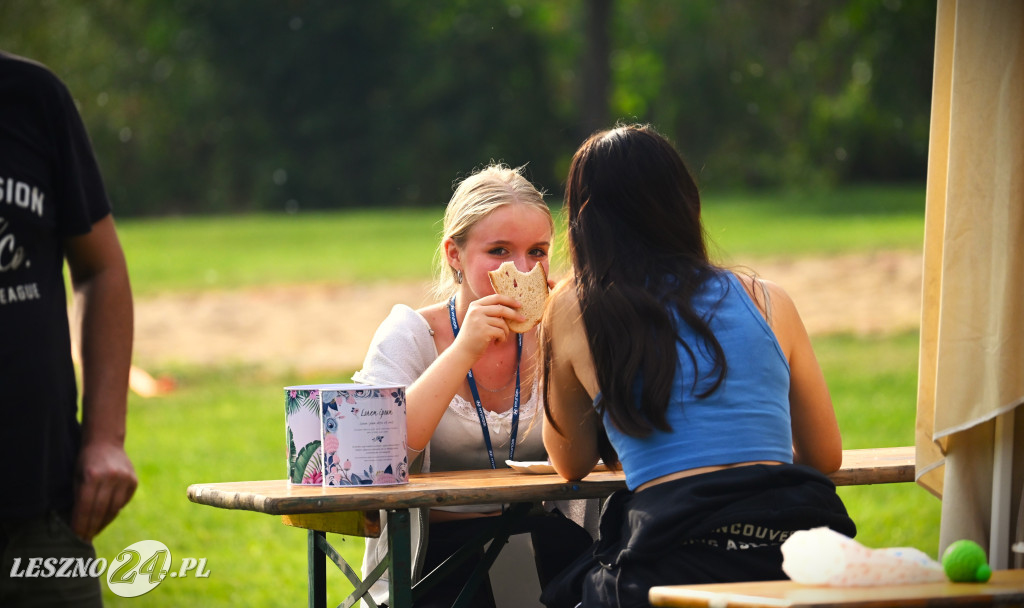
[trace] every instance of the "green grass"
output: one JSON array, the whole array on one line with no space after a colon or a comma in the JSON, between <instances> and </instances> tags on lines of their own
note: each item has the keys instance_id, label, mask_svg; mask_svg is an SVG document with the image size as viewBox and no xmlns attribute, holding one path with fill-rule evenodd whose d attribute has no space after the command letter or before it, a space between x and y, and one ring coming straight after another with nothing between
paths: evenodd
<instances>
[{"instance_id":1,"label":"green grass","mask_svg":"<svg viewBox=\"0 0 1024 608\"><path fill-rule=\"evenodd\" d=\"M914 445L914 428L917 388L918 332L911 332L900 335L883 337L830 336L814 339L814 346L829 385L846 449ZM917 484L904 484L840 487L839 492L859 530L857 539L868 547L913 546L937 558L941 502Z\"/></svg>"},{"instance_id":2,"label":"green grass","mask_svg":"<svg viewBox=\"0 0 1024 608\"><path fill-rule=\"evenodd\" d=\"M183 557L206 558L209 578L168 579L142 598L119 598L104 587L107 606L296 606L306 603L306 532L283 525L278 517L195 505L186 499L186 488L192 483L284 478L283 385L347 380L352 369L327 377L290 374L270 375L241 367L150 369L155 374L172 374L179 384L172 395L147 400L131 396L127 445L141 479L135 498L96 543L99 556L110 560L129 544L148 539L159 540L170 548L175 569ZM441 211L390 211L122 221L119 228L132 271L136 295L279 284L421 279L429 275ZM763 257L834 254L881 249L919 249L923 227L924 187L851 189L825 196L797 195L708 196L703 211L713 239L725 256ZM815 339L815 347L830 386L847 449L913 444L919 337L909 333L885 337L828 336ZM934 557L937 552L940 502L914 483L840 488L840 493L859 528L858 540L869 546L914 546ZM362 540L331 535L331 541L353 565L361 563ZM328 568L328 600L336 604L352 587L333 566Z\"/></svg>"},{"instance_id":3,"label":"green grass","mask_svg":"<svg viewBox=\"0 0 1024 608\"><path fill-rule=\"evenodd\" d=\"M434 252L440 232L441 210L404 210L372 211L177 218L118 221L118 230L129 264L134 294L138 296L174 291L192 291L313 282L346 284L387 280L417 279L430 276Z\"/></svg>"},{"instance_id":4,"label":"green grass","mask_svg":"<svg viewBox=\"0 0 1024 608\"><path fill-rule=\"evenodd\" d=\"M308 282L343 283L428 278L441 228L442 209L393 209L389 210L157 219L130 219L119 221L118 229L129 263L135 295L142 296L171 291L193 291ZM765 193L740 195L709 193L703 203L703 216L714 249L724 261L737 258L834 254L889 249L920 249L923 236L924 189L920 186L904 187L857 187L820 195ZM565 259L554 259L556 269Z\"/></svg>"},{"instance_id":5,"label":"green grass","mask_svg":"<svg viewBox=\"0 0 1024 608\"><path fill-rule=\"evenodd\" d=\"M728 261L738 258L815 255L831 255L889 249L920 250L923 244L925 199L923 187L918 186L895 187L853 187L834 192L814 194L806 193L782 194L709 196L703 201L702 214L713 248L721 259Z\"/></svg>"},{"instance_id":6,"label":"green grass","mask_svg":"<svg viewBox=\"0 0 1024 608\"><path fill-rule=\"evenodd\" d=\"M162 542L170 549L172 570L177 570L183 557L205 558L209 578L166 579L141 599L117 597L103 584L107 606L197 606L298 606L306 603L306 531L283 525L278 517L247 511L230 511L194 504L186 499L187 486L195 483L240 480L280 479L285 477L284 398L282 387L291 382L328 382L339 378L311 377L269 377L247 369L170 369L179 383L176 393L149 401L131 396L127 445L140 481L136 495L116 520L96 541L97 555L112 560L122 549L140 540L150 539ZM357 568L361 560L362 540L330 535L332 544ZM352 588L335 569L328 574L332 596L343 597Z\"/></svg>"}]
</instances>

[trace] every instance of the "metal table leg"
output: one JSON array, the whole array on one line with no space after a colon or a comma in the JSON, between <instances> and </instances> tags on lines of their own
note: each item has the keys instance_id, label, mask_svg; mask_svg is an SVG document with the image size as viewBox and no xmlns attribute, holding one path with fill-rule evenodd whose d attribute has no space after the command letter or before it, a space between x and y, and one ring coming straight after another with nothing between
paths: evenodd
<instances>
[{"instance_id":1,"label":"metal table leg","mask_svg":"<svg viewBox=\"0 0 1024 608\"><path fill-rule=\"evenodd\" d=\"M308 585L308 608L326 608L326 554L318 547L318 539L326 543L326 533L314 530L309 530L307 536Z\"/></svg>"},{"instance_id":2,"label":"metal table leg","mask_svg":"<svg viewBox=\"0 0 1024 608\"><path fill-rule=\"evenodd\" d=\"M328 556L355 587L354 592L340 605L346 607L355 605L373 583L387 569L389 573L389 608L411 608L413 598L411 575L412 554L411 539L411 515L408 509L387 510L388 538L388 551L386 559L363 580L359 580L358 572L352 569L341 556L327 541L326 532L309 529L307 535L308 583L308 608L326 608L326 563ZM485 543L491 541L491 545L474 567L474 571L456 602L457 607L466 605L487 573L507 539L516 521L528 512L530 504L515 504L503 516L495 518L494 528L482 533L454 556L445 561L433 574L444 576L442 572L458 567L460 562L482 550Z\"/></svg>"},{"instance_id":3,"label":"metal table leg","mask_svg":"<svg viewBox=\"0 0 1024 608\"><path fill-rule=\"evenodd\" d=\"M338 605L342 608L351 608L364 598L370 601L369 590L390 565L390 557L368 573L365 580L361 580L359 573L349 565L341 555L328 541L324 531L308 530L308 557L309 597L308 604L310 608L326 608L326 564L328 559L335 564L353 586L353 592Z\"/></svg>"},{"instance_id":4,"label":"metal table leg","mask_svg":"<svg viewBox=\"0 0 1024 608\"><path fill-rule=\"evenodd\" d=\"M387 512L388 524L388 551L390 560L389 595L391 608L410 608L412 604L411 579L411 548L410 513L408 509L400 509Z\"/></svg>"}]
</instances>

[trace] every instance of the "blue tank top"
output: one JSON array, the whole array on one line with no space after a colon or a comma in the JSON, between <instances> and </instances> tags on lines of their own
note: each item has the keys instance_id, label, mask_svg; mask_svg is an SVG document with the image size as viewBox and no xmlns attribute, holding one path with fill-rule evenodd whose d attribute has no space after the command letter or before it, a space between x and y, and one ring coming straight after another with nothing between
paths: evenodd
<instances>
[{"instance_id":1,"label":"blue tank top","mask_svg":"<svg viewBox=\"0 0 1024 608\"><path fill-rule=\"evenodd\" d=\"M672 432L654 431L645 438L632 437L617 430L606 415L604 421L609 439L617 452L626 475L627 486L631 490L653 479L682 470L751 461L776 461L792 464L792 436L789 405L789 365L772 331L734 274L725 272L708 281L694 297L694 309L707 319L725 354L728 369L723 381L713 393L703 398L696 397L712 386L717 376L708 373L713 369L713 359L696 334L686 323L679 321L679 335L690 347L696 360L696 368L684 349L678 344L679 362L673 384L672 396L666 413Z\"/></svg>"}]
</instances>

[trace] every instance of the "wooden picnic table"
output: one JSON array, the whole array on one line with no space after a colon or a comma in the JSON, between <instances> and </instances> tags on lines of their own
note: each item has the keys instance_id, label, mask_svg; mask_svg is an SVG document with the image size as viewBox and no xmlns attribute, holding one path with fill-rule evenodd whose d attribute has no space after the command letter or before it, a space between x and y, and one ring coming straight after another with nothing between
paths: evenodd
<instances>
[{"instance_id":1,"label":"wooden picnic table","mask_svg":"<svg viewBox=\"0 0 1024 608\"><path fill-rule=\"evenodd\" d=\"M247 481L193 484L188 489L188 498L193 502L222 509L254 511L282 517L283 523L308 529L309 607L326 607L325 559L329 556L357 588L344 604L356 601L380 573L362 582L326 541L326 532L372 537L380 535L380 513L385 511L389 528L389 559L385 563L390 572L391 608L402 608L411 605L409 509L498 503L512 505L554 500L603 498L626 485L622 471L594 471L581 481L569 482L554 474L528 474L509 469L436 472L411 475L408 484L388 486L356 486L336 488L294 485L285 480ZM842 468L829 476L837 485L858 485L909 482L914 480L914 447L845 450Z\"/></svg>"},{"instance_id":2,"label":"wooden picnic table","mask_svg":"<svg viewBox=\"0 0 1024 608\"><path fill-rule=\"evenodd\" d=\"M829 587L804 585L788 580L776 581L670 586L657 586L650 589L649 598L652 606L670 608L854 608L907 607L1024 606L1024 570L995 571L988 583L952 583L948 582L864 587Z\"/></svg>"}]
</instances>

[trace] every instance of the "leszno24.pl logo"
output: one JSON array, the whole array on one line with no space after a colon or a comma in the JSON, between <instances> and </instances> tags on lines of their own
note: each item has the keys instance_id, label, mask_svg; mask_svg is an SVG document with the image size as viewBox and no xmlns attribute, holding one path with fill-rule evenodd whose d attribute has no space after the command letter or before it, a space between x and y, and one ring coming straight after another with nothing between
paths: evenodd
<instances>
[{"instance_id":1,"label":"leszno24.pl logo","mask_svg":"<svg viewBox=\"0 0 1024 608\"><path fill-rule=\"evenodd\" d=\"M167 578L206 578L211 575L206 566L206 558L183 557L177 569L172 571L172 558L170 550L162 542L154 540L142 540L128 546L109 562L101 557L94 560L47 558L30 558L23 564L21 558L15 558L10 574L11 578L25 578L100 577L105 575L108 586L112 593L125 598L138 597L152 590Z\"/></svg>"}]
</instances>

